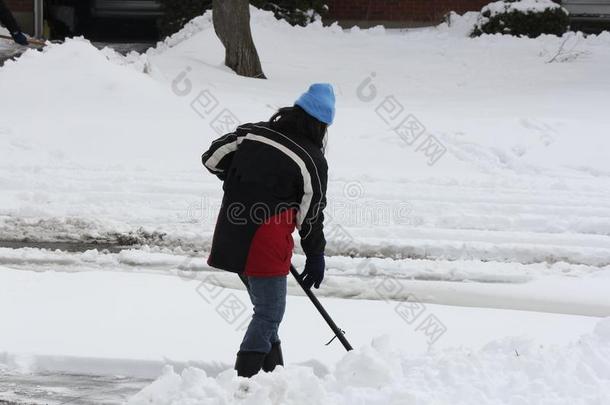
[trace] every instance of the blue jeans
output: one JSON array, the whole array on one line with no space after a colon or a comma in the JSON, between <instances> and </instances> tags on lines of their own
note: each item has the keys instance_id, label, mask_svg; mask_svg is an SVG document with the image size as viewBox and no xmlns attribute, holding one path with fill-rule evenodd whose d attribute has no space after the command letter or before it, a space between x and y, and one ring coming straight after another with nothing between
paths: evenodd
<instances>
[{"instance_id":1,"label":"blue jeans","mask_svg":"<svg viewBox=\"0 0 610 405\"><path fill-rule=\"evenodd\" d=\"M280 341L278 334L278 330L284 314L286 305L287 281L287 276L278 276L276 277L248 277L249 290L250 298L254 307L254 314L240 346L240 351L246 351L268 353L271 349L272 344Z\"/></svg>"}]
</instances>

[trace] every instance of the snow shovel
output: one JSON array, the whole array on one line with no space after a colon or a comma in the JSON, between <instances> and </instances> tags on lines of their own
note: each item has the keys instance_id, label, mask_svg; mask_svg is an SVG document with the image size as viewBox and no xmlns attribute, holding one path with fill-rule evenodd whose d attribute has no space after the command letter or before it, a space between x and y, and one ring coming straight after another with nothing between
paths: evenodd
<instances>
[{"instance_id":1,"label":"snow shovel","mask_svg":"<svg viewBox=\"0 0 610 405\"><path fill-rule=\"evenodd\" d=\"M29 44L35 46L41 47L46 45L46 42L44 41L28 37L27 39ZM1 40L2 39L5 39L13 41L13 38L10 36L4 35L0 35Z\"/></svg>"},{"instance_id":2,"label":"snow shovel","mask_svg":"<svg viewBox=\"0 0 610 405\"><path fill-rule=\"evenodd\" d=\"M291 265L290 270L291 274L293 275L300 286L324 319L335 335L342 344L347 351L353 350L353 348L346 338L343 330L338 327L328 313L314 294L311 290L304 287L301 280L300 275L297 271L293 265Z\"/></svg>"},{"instance_id":3,"label":"snow shovel","mask_svg":"<svg viewBox=\"0 0 610 405\"><path fill-rule=\"evenodd\" d=\"M337 337L347 351L353 350L353 348L346 338L343 331L338 327L325 309L311 290L304 287L299 274L293 265L291 265L290 270L291 273L295 278L297 282L301 287L324 319L335 335L329 343ZM240 279L249 291L249 284L246 276L239 274Z\"/></svg>"}]
</instances>

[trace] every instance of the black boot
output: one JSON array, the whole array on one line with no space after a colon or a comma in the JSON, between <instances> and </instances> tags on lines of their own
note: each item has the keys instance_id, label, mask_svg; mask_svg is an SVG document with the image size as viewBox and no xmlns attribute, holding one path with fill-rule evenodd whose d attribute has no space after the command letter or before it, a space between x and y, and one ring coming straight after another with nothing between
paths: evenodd
<instances>
[{"instance_id":1,"label":"black boot","mask_svg":"<svg viewBox=\"0 0 610 405\"><path fill-rule=\"evenodd\" d=\"M235 365L235 370L237 370L238 376L245 377L249 378L258 373L261 369L266 355L266 353L256 352L241 351L237 353L237 357Z\"/></svg>"},{"instance_id":2,"label":"black boot","mask_svg":"<svg viewBox=\"0 0 610 405\"><path fill-rule=\"evenodd\" d=\"M283 356L280 342L278 342L273 344L271 349L269 353L265 356L262 368L266 372L272 372L278 364L279 365L284 366L283 360Z\"/></svg>"}]
</instances>

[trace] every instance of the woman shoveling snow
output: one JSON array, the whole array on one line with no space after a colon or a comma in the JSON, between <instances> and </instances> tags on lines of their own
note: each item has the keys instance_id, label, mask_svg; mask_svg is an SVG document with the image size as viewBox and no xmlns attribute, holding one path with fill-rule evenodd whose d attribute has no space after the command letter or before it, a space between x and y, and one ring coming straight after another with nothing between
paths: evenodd
<instances>
[{"instance_id":1,"label":"woman shoveling snow","mask_svg":"<svg viewBox=\"0 0 610 405\"><path fill-rule=\"evenodd\" d=\"M303 288L319 287L324 277L325 264L324 253L326 243L323 228L323 213L326 203L327 173L328 169L324 153L328 126L332 124L335 112L335 97L331 84L314 84L290 107L282 108L266 122L244 124L213 142L209 150L202 155L202 162L209 171L223 181L224 195L214 234L212 247L208 262L213 267L238 273L247 286L254 309L254 314L240 346L235 366L239 376L250 377L262 370L269 372L283 363L278 329L285 311L287 281L294 244L292 234L295 228L299 229L302 247L307 257L305 268L299 277Z\"/></svg>"}]
</instances>

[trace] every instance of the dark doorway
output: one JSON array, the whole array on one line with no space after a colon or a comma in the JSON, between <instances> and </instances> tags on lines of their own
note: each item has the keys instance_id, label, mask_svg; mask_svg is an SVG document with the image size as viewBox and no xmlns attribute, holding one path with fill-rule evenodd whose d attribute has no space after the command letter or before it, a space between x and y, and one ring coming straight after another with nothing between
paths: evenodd
<instances>
[{"instance_id":1,"label":"dark doorway","mask_svg":"<svg viewBox=\"0 0 610 405\"><path fill-rule=\"evenodd\" d=\"M49 29L49 38L60 40L66 37L82 35L93 41L116 42L154 42L160 39L159 27L158 21L162 14L162 9L159 1L151 0L45 0L45 16Z\"/></svg>"}]
</instances>

